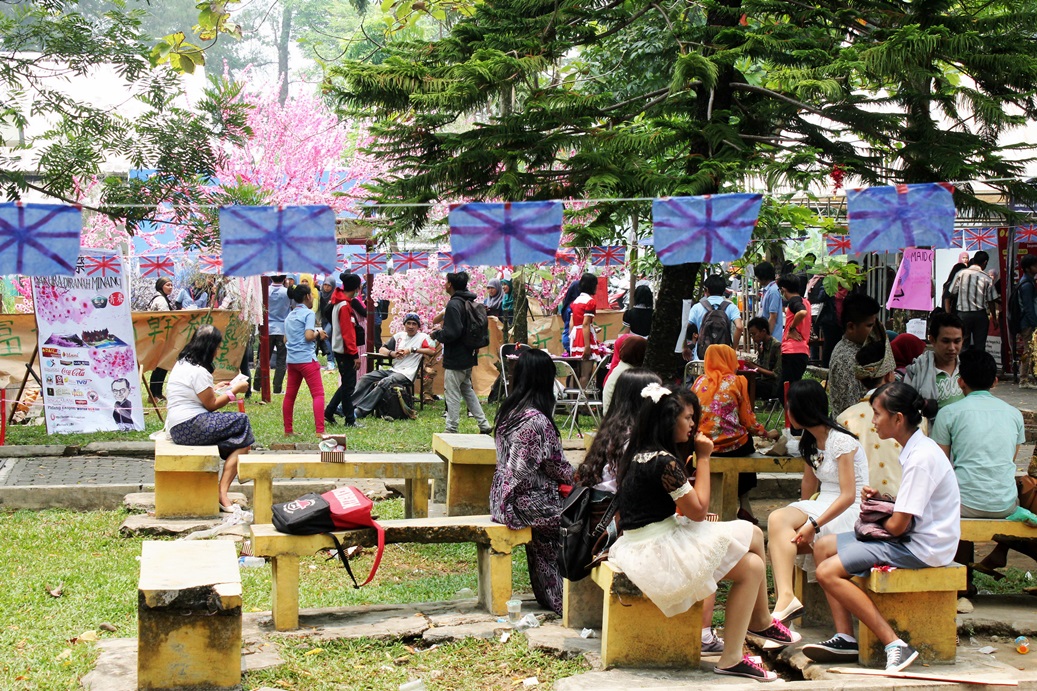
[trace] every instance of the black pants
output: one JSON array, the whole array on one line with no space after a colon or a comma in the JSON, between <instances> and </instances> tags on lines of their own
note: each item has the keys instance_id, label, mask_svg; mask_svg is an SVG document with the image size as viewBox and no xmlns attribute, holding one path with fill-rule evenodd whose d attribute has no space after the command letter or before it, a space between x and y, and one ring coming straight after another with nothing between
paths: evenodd
<instances>
[{"instance_id":1,"label":"black pants","mask_svg":"<svg viewBox=\"0 0 1037 691\"><path fill-rule=\"evenodd\" d=\"M782 353L782 383L779 389L779 399L784 403L785 399L784 394L784 383L799 381L805 373L808 362L808 354L798 354Z\"/></svg>"},{"instance_id":2,"label":"black pants","mask_svg":"<svg viewBox=\"0 0 1037 691\"><path fill-rule=\"evenodd\" d=\"M252 390L251 369L251 361L253 350L253 341L254 337L250 336L240 364L240 370L243 375L247 377L248 388L243 396L246 398L250 398Z\"/></svg>"},{"instance_id":3,"label":"black pants","mask_svg":"<svg viewBox=\"0 0 1037 691\"><path fill-rule=\"evenodd\" d=\"M984 351L989 329L989 314L985 311L959 311L958 315L962 322L963 327L962 332L963 337L962 350L974 348Z\"/></svg>"},{"instance_id":4,"label":"black pants","mask_svg":"<svg viewBox=\"0 0 1037 691\"><path fill-rule=\"evenodd\" d=\"M835 347L842 338L844 330L838 323L831 323L825 322L820 325L819 328L824 340L821 351L821 359L822 366L826 368L830 367L831 355Z\"/></svg>"},{"instance_id":5,"label":"black pants","mask_svg":"<svg viewBox=\"0 0 1037 691\"><path fill-rule=\"evenodd\" d=\"M755 453L754 439L750 436L747 442L743 445L735 449L725 452L714 452L711 456L722 457L742 457L751 455ZM738 480L738 496L742 497L758 485L757 473L753 472L751 473L739 473Z\"/></svg>"},{"instance_id":6,"label":"black pants","mask_svg":"<svg viewBox=\"0 0 1037 691\"><path fill-rule=\"evenodd\" d=\"M355 421L354 409L352 403L352 398L357 380L357 373L355 365L358 355L348 355L336 353L334 358L340 374L340 385L331 399L326 405L324 413L325 420L333 420L335 412L341 403L347 425L352 425Z\"/></svg>"},{"instance_id":7,"label":"black pants","mask_svg":"<svg viewBox=\"0 0 1037 691\"><path fill-rule=\"evenodd\" d=\"M149 387L153 396L157 399L163 399L163 394L162 389L168 371L162 368L156 367L151 374L149 382Z\"/></svg>"},{"instance_id":8,"label":"black pants","mask_svg":"<svg viewBox=\"0 0 1037 691\"><path fill-rule=\"evenodd\" d=\"M270 362L275 371L273 383L273 393L278 394L282 393L283 387L283 383L286 371L286 361L287 353L285 339L285 335L269 335Z\"/></svg>"}]
</instances>

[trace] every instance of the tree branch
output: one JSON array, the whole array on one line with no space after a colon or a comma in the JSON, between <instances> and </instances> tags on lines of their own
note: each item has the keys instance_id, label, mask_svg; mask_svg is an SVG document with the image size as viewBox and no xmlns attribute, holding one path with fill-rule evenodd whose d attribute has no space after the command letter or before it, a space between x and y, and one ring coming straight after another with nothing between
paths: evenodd
<instances>
[{"instance_id":1,"label":"tree branch","mask_svg":"<svg viewBox=\"0 0 1037 691\"><path fill-rule=\"evenodd\" d=\"M759 87L744 83L730 83L729 86L734 89L756 93L787 102L809 112L823 117L827 117L823 111L800 101L763 87Z\"/></svg>"}]
</instances>

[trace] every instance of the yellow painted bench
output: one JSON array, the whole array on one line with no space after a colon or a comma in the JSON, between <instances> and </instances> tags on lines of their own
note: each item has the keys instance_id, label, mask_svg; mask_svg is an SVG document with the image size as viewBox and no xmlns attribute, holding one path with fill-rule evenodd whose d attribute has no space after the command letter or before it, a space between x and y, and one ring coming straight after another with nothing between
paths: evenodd
<instances>
[{"instance_id":1,"label":"yellow painted bench","mask_svg":"<svg viewBox=\"0 0 1037 691\"><path fill-rule=\"evenodd\" d=\"M604 667L652 667L697 668L700 663L702 603L698 602L685 612L672 617L666 617L653 602L636 587L616 565L605 560L593 569L589 577L576 582L563 581L563 626L574 628L592 628L601 630L601 659Z\"/></svg>"},{"instance_id":2,"label":"yellow painted bench","mask_svg":"<svg viewBox=\"0 0 1037 691\"><path fill-rule=\"evenodd\" d=\"M507 611L506 603L512 593L512 552L516 546L528 543L531 539L531 528L513 530L485 516L475 516L379 521L385 529L385 543L414 543L437 544L474 542L477 546L478 592L479 603L493 614L502 615ZM251 529L252 550L256 556L270 558L272 565L272 612L275 629L282 631L299 627L299 557L312 555L323 549L335 548L331 538L324 534L302 536L280 533L270 524L252 524ZM373 528L335 533L344 544L376 545L376 534Z\"/></svg>"},{"instance_id":3,"label":"yellow painted bench","mask_svg":"<svg viewBox=\"0 0 1037 691\"><path fill-rule=\"evenodd\" d=\"M922 663L951 663L955 662L957 633L956 616L957 592L966 588L966 567L957 565L942 568L874 570L867 577L856 577L852 580L864 590L897 634L919 651ZM880 667L885 665L884 646L866 626L859 626L859 664L871 667Z\"/></svg>"},{"instance_id":4,"label":"yellow painted bench","mask_svg":"<svg viewBox=\"0 0 1037 691\"><path fill-rule=\"evenodd\" d=\"M479 515L489 513L489 495L497 460L495 441L491 436L480 434L437 433L433 435L432 451L444 460L446 467L446 512L448 516Z\"/></svg>"},{"instance_id":5,"label":"yellow painted bench","mask_svg":"<svg viewBox=\"0 0 1037 691\"><path fill-rule=\"evenodd\" d=\"M745 457L724 457L714 456L710 458L710 512L719 515L721 521L735 520L739 506L737 489L739 473L755 472L760 473L797 473L802 474L804 465L802 457L778 457L756 454Z\"/></svg>"},{"instance_id":6,"label":"yellow painted bench","mask_svg":"<svg viewBox=\"0 0 1037 691\"><path fill-rule=\"evenodd\" d=\"M442 461L434 454L401 453L397 454L384 453L370 454L359 453L346 455L343 463L322 463L319 454L250 454L239 459L238 476L240 480L254 480L253 508L255 523L272 523L273 478L345 479L350 478L405 479L405 514L408 518L428 516L429 480L442 477Z\"/></svg>"},{"instance_id":7,"label":"yellow painted bench","mask_svg":"<svg viewBox=\"0 0 1037 691\"><path fill-rule=\"evenodd\" d=\"M167 440L158 440L155 447L155 517L164 518L201 517L214 518L219 516L219 474L223 466L217 446L181 446Z\"/></svg>"},{"instance_id":8,"label":"yellow painted bench","mask_svg":"<svg viewBox=\"0 0 1037 691\"><path fill-rule=\"evenodd\" d=\"M220 690L241 689L241 618L242 592L235 544L227 541L148 541L142 544L138 598L138 623L137 688L153 691L181 689L209 689Z\"/></svg>"}]
</instances>

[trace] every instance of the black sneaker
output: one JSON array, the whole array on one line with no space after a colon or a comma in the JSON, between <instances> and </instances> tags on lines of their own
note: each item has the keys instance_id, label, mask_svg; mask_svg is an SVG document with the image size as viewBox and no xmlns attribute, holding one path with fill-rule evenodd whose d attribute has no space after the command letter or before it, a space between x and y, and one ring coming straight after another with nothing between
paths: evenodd
<instances>
[{"instance_id":1,"label":"black sneaker","mask_svg":"<svg viewBox=\"0 0 1037 691\"><path fill-rule=\"evenodd\" d=\"M850 641L840 636L835 636L819 643L806 645L801 649L804 655L812 661L823 663L834 663L856 661L859 655L859 649L857 641Z\"/></svg>"},{"instance_id":2,"label":"black sneaker","mask_svg":"<svg viewBox=\"0 0 1037 691\"><path fill-rule=\"evenodd\" d=\"M907 643L903 645L897 645L886 649L886 665L885 670L888 672L899 672L911 665L919 657L919 652Z\"/></svg>"},{"instance_id":3,"label":"black sneaker","mask_svg":"<svg viewBox=\"0 0 1037 691\"><path fill-rule=\"evenodd\" d=\"M761 631L755 631L749 630L747 634L758 638L785 646L801 641L802 635L791 631L779 621L772 619L772 623L768 628Z\"/></svg>"},{"instance_id":4,"label":"black sneaker","mask_svg":"<svg viewBox=\"0 0 1037 691\"><path fill-rule=\"evenodd\" d=\"M727 675L747 677L762 682L769 682L777 680L777 674L771 671L765 669L751 660L746 656L742 661L733 666L728 668L714 667L714 673L723 675Z\"/></svg>"}]
</instances>

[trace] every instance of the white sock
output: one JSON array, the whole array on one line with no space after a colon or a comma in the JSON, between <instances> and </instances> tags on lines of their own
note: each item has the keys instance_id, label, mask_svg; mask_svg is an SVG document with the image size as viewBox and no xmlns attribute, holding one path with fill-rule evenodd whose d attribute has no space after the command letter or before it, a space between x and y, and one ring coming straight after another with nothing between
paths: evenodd
<instances>
[{"instance_id":1,"label":"white sock","mask_svg":"<svg viewBox=\"0 0 1037 691\"><path fill-rule=\"evenodd\" d=\"M842 633L837 633L834 638L840 638L847 641L851 643L856 643L857 639L850 635Z\"/></svg>"},{"instance_id":2,"label":"white sock","mask_svg":"<svg viewBox=\"0 0 1037 691\"><path fill-rule=\"evenodd\" d=\"M887 651L891 650L893 647L906 647L907 645L905 642L898 638L892 642L884 647L884 650Z\"/></svg>"},{"instance_id":3,"label":"white sock","mask_svg":"<svg viewBox=\"0 0 1037 691\"><path fill-rule=\"evenodd\" d=\"M706 643L711 642L714 638L712 627L703 627L701 633L701 642Z\"/></svg>"}]
</instances>

